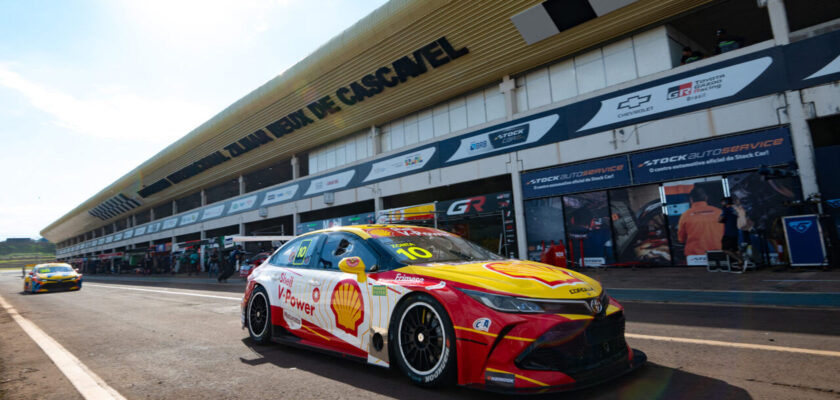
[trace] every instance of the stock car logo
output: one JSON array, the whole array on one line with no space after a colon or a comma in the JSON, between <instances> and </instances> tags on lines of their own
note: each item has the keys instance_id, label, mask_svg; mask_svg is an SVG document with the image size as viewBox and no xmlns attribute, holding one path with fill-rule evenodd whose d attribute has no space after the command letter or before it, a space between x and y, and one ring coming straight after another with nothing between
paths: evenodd
<instances>
[{"instance_id":1,"label":"stock car logo","mask_svg":"<svg viewBox=\"0 0 840 400\"><path fill-rule=\"evenodd\" d=\"M812 226L812 222L810 221L794 221L787 224L796 231L800 233L804 233L805 232Z\"/></svg>"},{"instance_id":2,"label":"stock car logo","mask_svg":"<svg viewBox=\"0 0 840 400\"><path fill-rule=\"evenodd\" d=\"M498 132L494 133L490 136L490 141L493 148L499 148L522 143L528 140L529 124L524 125L521 125L504 129Z\"/></svg>"},{"instance_id":3,"label":"stock car logo","mask_svg":"<svg viewBox=\"0 0 840 400\"><path fill-rule=\"evenodd\" d=\"M541 283L551 288L562 286L571 285L584 284L584 282L576 278L570 274L558 268L541 265L525 263L487 263L484 267L489 270L512 278L533 280Z\"/></svg>"},{"instance_id":4,"label":"stock car logo","mask_svg":"<svg viewBox=\"0 0 840 400\"><path fill-rule=\"evenodd\" d=\"M331 303L331 308L335 317L336 326L343 331L354 336L358 336L358 326L363 322L364 312L361 290L356 282L348 279L338 283L332 294Z\"/></svg>"},{"instance_id":5,"label":"stock car logo","mask_svg":"<svg viewBox=\"0 0 840 400\"><path fill-rule=\"evenodd\" d=\"M680 85L668 88L667 99L669 100L687 96L692 94L692 82L688 82Z\"/></svg>"},{"instance_id":6,"label":"stock car logo","mask_svg":"<svg viewBox=\"0 0 840 400\"><path fill-rule=\"evenodd\" d=\"M630 97L623 101L619 102L617 109L631 109L636 108L650 101L651 95L641 96L636 95Z\"/></svg>"}]
</instances>

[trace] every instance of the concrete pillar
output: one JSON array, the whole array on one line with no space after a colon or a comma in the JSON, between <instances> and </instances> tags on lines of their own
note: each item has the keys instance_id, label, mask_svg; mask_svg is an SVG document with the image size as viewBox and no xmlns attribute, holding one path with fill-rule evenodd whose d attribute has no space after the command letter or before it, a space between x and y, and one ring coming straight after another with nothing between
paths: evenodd
<instances>
[{"instance_id":1,"label":"concrete pillar","mask_svg":"<svg viewBox=\"0 0 840 400\"><path fill-rule=\"evenodd\" d=\"M381 190L376 183L375 185L374 183L373 188L375 211L375 216L378 217L380 213L384 208L383 198L381 195Z\"/></svg>"},{"instance_id":2,"label":"concrete pillar","mask_svg":"<svg viewBox=\"0 0 840 400\"><path fill-rule=\"evenodd\" d=\"M244 236L245 234L245 224L241 222L238 224L238 228L239 232L238 234Z\"/></svg>"},{"instance_id":3,"label":"concrete pillar","mask_svg":"<svg viewBox=\"0 0 840 400\"><path fill-rule=\"evenodd\" d=\"M136 213L131 217L131 227L136 227L137 223Z\"/></svg>"},{"instance_id":4,"label":"concrete pillar","mask_svg":"<svg viewBox=\"0 0 840 400\"><path fill-rule=\"evenodd\" d=\"M372 145L372 155L375 156L382 153L382 149L380 137L381 131L375 126L371 126L369 135Z\"/></svg>"},{"instance_id":5,"label":"concrete pillar","mask_svg":"<svg viewBox=\"0 0 840 400\"><path fill-rule=\"evenodd\" d=\"M517 113L516 107L515 96L515 88L516 90L515 80L508 75L504 75L502 82L499 86L499 91L503 94L506 112L506 116L507 120L511 120L513 117L513 115Z\"/></svg>"},{"instance_id":6,"label":"concrete pillar","mask_svg":"<svg viewBox=\"0 0 840 400\"><path fill-rule=\"evenodd\" d=\"M155 216L154 209L150 209L149 212L150 217L150 221L154 221L155 220Z\"/></svg>"},{"instance_id":7,"label":"concrete pillar","mask_svg":"<svg viewBox=\"0 0 840 400\"><path fill-rule=\"evenodd\" d=\"M816 174L814 148L813 141L801 98L801 93L798 91L787 91L785 95L787 102L787 113L789 118L794 154L798 165L799 173L803 194L806 198L812 194L819 193L819 189Z\"/></svg>"},{"instance_id":8,"label":"concrete pillar","mask_svg":"<svg viewBox=\"0 0 840 400\"><path fill-rule=\"evenodd\" d=\"M526 225L524 210L524 203L521 180L522 163L518 158L518 153L510 153L510 160L507 165L511 177L512 191L512 203L514 215L517 243L517 257L523 260L527 259L527 248Z\"/></svg>"},{"instance_id":9,"label":"concrete pillar","mask_svg":"<svg viewBox=\"0 0 840 400\"><path fill-rule=\"evenodd\" d=\"M298 179L300 176L300 171L299 158L295 155L290 159L290 163L292 172L292 179Z\"/></svg>"},{"instance_id":10,"label":"concrete pillar","mask_svg":"<svg viewBox=\"0 0 840 400\"><path fill-rule=\"evenodd\" d=\"M245 194L246 190L245 184L245 180L243 175L239 175L238 178L239 191L239 195L241 195Z\"/></svg>"},{"instance_id":11,"label":"concrete pillar","mask_svg":"<svg viewBox=\"0 0 840 400\"><path fill-rule=\"evenodd\" d=\"M293 218L293 221L292 234L296 236L300 233L297 230L301 220L300 218L300 214L296 211L292 214Z\"/></svg>"},{"instance_id":12,"label":"concrete pillar","mask_svg":"<svg viewBox=\"0 0 840 400\"><path fill-rule=\"evenodd\" d=\"M199 270L203 271L205 263L204 264L205 258L206 247L204 246L200 246L200 250L201 250L199 253L200 257L199 262ZM203 228L200 232L200 239L205 240L203 239L207 239L206 232Z\"/></svg>"},{"instance_id":13,"label":"concrete pillar","mask_svg":"<svg viewBox=\"0 0 840 400\"><path fill-rule=\"evenodd\" d=\"M200 198L201 206L205 206L207 203L206 193L204 189L203 188L200 192Z\"/></svg>"},{"instance_id":14,"label":"concrete pillar","mask_svg":"<svg viewBox=\"0 0 840 400\"><path fill-rule=\"evenodd\" d=\"M785 8L784 4L784 0L764 0L768 13L775 42L776 45L784 45L789 44L789 27Z\"/></svg>"},{"instance_id":15,"label":"concrete pillar","mask_svg":"<svg viewBox=\"0 0 840 400\"><path fill-rule=\"evenodd\" d=\"M172 202L172 215L174 215L178 213L178 208L177 203L174 199Z\"/></svg>"}]
</instances>

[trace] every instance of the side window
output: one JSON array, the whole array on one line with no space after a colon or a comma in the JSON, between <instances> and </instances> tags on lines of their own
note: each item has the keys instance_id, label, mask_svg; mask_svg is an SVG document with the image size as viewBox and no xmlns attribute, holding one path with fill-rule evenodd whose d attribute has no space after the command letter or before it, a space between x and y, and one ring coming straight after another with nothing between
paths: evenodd
<instances>
[{"instance_id":1,"label":"side window","mask_svg":"<svg viewBox=\"0 0 840 400\"><path fill-rule=\"evenodd\" d=\"M276 266L287 267L308 268L312 262L312 257L316 252L317 247L323 240L324 235L308 235L303 237L297 238L283 246L270 260L269 263Z\"/></svg>"},{"instance_id":2,"label":"side window","mask_svg":"<svg viewBox=\"0 0 840 400\"><path fill-rule=\"evenodd\" d=\"M339 271L338 265L342 258L355 256L360 257L366 266L366 271L370 271L372 267L378 265L378 257L363 240L355 235L342 232L334 232L329 235L321 251L320 260L315 268L334 270Z\"/></svg>"}]
</instances>

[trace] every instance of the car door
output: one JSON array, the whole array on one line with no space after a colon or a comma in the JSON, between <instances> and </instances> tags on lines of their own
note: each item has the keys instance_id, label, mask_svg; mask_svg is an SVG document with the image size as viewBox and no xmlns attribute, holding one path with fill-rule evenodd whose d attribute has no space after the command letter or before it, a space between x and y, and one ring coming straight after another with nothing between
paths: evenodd
<instances>
[{"instance_id":1,"label":"car door","mask_svg":"<svg viewBox=\"0 0 840 400\"><path fill-rule=\"evenodd\" d=\"M264 286L267 291L272 307L272 323L282 326L298 337L300 331L305 331L303 326L305 319L313 313L314 305L301 296L308 269L318 259L317 250L325 238L323 234L298 237L290 242L271 257L267 266L261 270L255 279Z\"/></svg>"},{"instance_id":2,"label":"car door","mask_svg":"<svg viewBox=\"0 0 840 400\"><path fill-rule=\"evenodd\" d=\"M367 359L367 355L371 309L370 293L367 287L366 279L361 280L357 274L341 272L338 265L343 258L356 256L362 258L368 272L379 263L378 255L358 236L345 232L329 232L318 254L318 260L304 273L301 297L309 299L315 304L315 311L311 317L316 326L311 331L322 336L326 344L337 351Z\"/></svg>"}]
</instances>

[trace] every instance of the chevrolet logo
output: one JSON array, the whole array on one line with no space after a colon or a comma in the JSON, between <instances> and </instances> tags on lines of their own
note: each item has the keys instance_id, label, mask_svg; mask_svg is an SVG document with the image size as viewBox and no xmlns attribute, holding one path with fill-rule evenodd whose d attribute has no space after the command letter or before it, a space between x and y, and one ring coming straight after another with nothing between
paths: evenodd
<instances>
[{"instance_id":1,"label":"chevrolet logo","mask_svg":"<svg viewBox=\"0 0 840 400\"><path fill-rule=\"evenodd\" d=\"M644 96L632 96L623 101L619 103L618 108L619 110L624 108L631 109L636 108L645 103L649 102L651 95Z\"/></svg>"}]
</instances>

